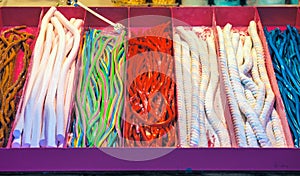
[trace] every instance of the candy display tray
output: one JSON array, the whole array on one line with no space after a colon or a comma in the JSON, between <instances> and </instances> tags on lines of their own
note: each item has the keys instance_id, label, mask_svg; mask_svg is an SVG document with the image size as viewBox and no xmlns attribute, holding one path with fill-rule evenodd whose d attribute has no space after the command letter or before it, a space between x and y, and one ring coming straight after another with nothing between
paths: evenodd
<instances>
[{"instance_id":1,"label":"candy display tray","mask_svg":"<svg viewBox=\"0 0 300 176\"><path fill-rule=\"evenodd\" d=\"M32 148L20 149L16 149L6 148L0 149L0 156L8 159L0 165L0 171L88 171L121 170L279 170L300 170L300 162L294 162L300 159L300 153L298 149L292 148L292 142L281 98L278 89L270 57L267 53L266 64L269 77L271 81L272 87L276 95L276 109L281 113L279 113L285 132L287 138L287 142L290 148L269 148L265 149L251 148L103 148L99 149L95 148L50 148L36 149ZM285 18L275 18L270 21L271 16L277 13L277 9L269 7L208 7L160 8L161 10L145 10L137 8L118 7L92 7L97 11L111 20L121 22L130 31L131 27L130 22L131 13L134 11L136 16L143 15L159 15L176 18L192 26L208 25L213 27L217 25L223 26L228 22L238 27L246 27L251 19L259 23L259 34L263 42L265 50L268 51L261 24L271 27L278 26L282 27L287 24L298 26L300 21L299 16L299 11L297 7L280 7L282 14L292 14L287 16L288 20ZM7 27L22 25L32 26L38 30L42 14L50 7L30 7L26 8L14 7L0 7L0 28L3 29ZM82 17L85 21L85 29L91 27L103 29L109 26L98 20L90 14L84 11L78 13L74 13L78 10L67 8L60 8L61 12L68 17ZM227 105L226 117L229 121L231 117ZM140 26L144 28L148 26Z\"/></svg>"}]
</instances>

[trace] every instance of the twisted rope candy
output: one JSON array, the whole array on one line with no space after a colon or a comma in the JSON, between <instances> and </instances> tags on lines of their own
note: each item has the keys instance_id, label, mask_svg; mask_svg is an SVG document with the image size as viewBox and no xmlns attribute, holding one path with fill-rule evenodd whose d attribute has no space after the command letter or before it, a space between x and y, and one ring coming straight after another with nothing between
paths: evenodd
<instances>
[{"instance_id":1,"label":"twisted rope candy","mask_svg":"<svg viewBox=\"0 0 300 176\"><path fill-rule=\"evenodd\" d=\"M252 108L248 106L247 100L243 92L243 88L239 77L239 73L231 42L230 37L231 24L227 24L224 28L224 32L223 30L224 35L226 51L228 59L228 67L230 78L231 83L233 88L233 91L237 100L239 107L249 122L259 142L262 147L266 147L271 146L271 144L268 138L262 125L259 120L257 115Z\"/></svg>"},{"instance_id":2,"label":"twisted rope candy","mask_svg":"<svg viewBox=\"0 0 300 176\"><path fill-rule=\"evenodd\" d=\"M199 117L199 112L201 111L199 105L204 108L204 102L199 102L199 85L201 89L201 84L199 78L200 78L200 74L199 72L200 68L199 55L198 49L199 47L194 38L196 36L196 40L198 38L195 33L191 31L185 31L183 27L179 25L176 29L179 34L188 44L191 51L191 62L192 68L191 66L192 86L192 109L191 130L191 138L190 145L193 146L203 146L201 147L207 146L207 143L205 135L205 123L203 117L205 117L206 116Z\"/></svg>"},{"instance_id":3,"label":"twisted rope candy","mask_svg":"<svg viewBox=\"0 0 300 176\"><path fill-rule=\"evenodd\" d=\"M120 138L121 119L123 112L123 83L121 77L124 73L124 67L123 65L125 61L124 46L123 40L124 42L125 33L123 32L118 36L111 36L103 34L100 30L91 29L86 33L86 37L84 43L82 56L83 70L80 72L79 83L76 94L76 105L75 138L73 143L75 147L109 146L116 146L116 142L119 135Z\"/></svg>"},{"instance_id":4,"label":"twisted rope candy","mask_svg":"<svg viewBox=\"0 0 300 176\"><path fill-rule=\"evenodd\" d=\"M258 64L258 69L260 74L261 80L265 83L266 91L266 97L264 106L261 115L260 119L263 119L263 125L271 118L272 124L272 128L275 136L276 142L276 146L286 146L285 138L283 134L283 130L280 126L282 125L278 123L277 116L278 118L277 112L272 112L277 110L274 109L274 107L275 97L270 84L267 73L264 60L264 55L262 45L257 32L256 23L252 20L249 25L248 30L249 33L252 38L254 47L257 53Z\"/></svg>"},{"instance_id":5,"label":"twisted rope candy","mask_svg":"<svg viewBox=\"0 0 300 176\"><path fill-rule=\"evenodd\" d=\"M258 93L254 95L256 99L256 104L254 108L255 111L259 116L262 112L263 106L265 98L266 92L265 85L261 79L260 78L259 72L258 69L257 56L256 51L253 47L251 50L251 54L253 62L253 66L251 72L252 77L254 81L258 87ZM261 122L262 124L262 121Z\"/></svg>"},{"instance_id":6,"label":"twisted rope candy","mask_svg":"<svg viewBox=\"0 0 300 176\"><path fill-rule=\"evenodd\" d=\"M183 82L184 88L184 96L186 104L185 103L186 115L187 115L186 120L187 142L188 146L190 145L191 129L192 110L192 88L191 69L191 61L189 47L187 43L183 40L181 40L182 50L182 54L181 61L182 59L183 78L184 78Z\"/></svg>"},{"instance_id":7,"label":"twisted rope candy","mask_svg":"<svg viewBox=\"0 0 300 176\"><path fill-rule=\"evenodd\" d=\"M182 49L180 36L178 34L174 34L173 39L174 53L175 63L176 83L177 81L176 87L177 97L178 117L178 122L180 131L179 132L180 142L180 146L185 147L189 146L188 145L187 136L188 136L187 129L187 123L186 114L187 116L185 105L186 103L184 98L185 92L184 93L183 76L182 62L181 57Z\"/></svg>"},{"instance_id":8,"label":"twisted rope candy","mask_svg":"<svg viewBox=\"0 0 300 176\"><path fill-rule=\"evenodd\" d=\"M0 86L0 124L0 147L3 147L7 145L9 135L11 126L14 119L15 110L16 96L24 85L29 63L30 58L31 56L30 43L34 37L33 35L26 32L21 31L27 27L24 26L13 27L2 32L0 38ZM17 78L13 77L17 75L14 72L17 70L16 65L17 58L21 55L19 54L23 54L22 64L22 68L18 74ZM21 106L22 101L18 104Z\"/></svg>"},{"instance_id":9,"label":"twisted rope candy","mask_svg":"<svg viewBox=\"0 0 300 176\"><path fill-rule=\"evenodd\" d=\"M206 121L205 106L205 98L208 85L210 77L210 71L208 59L208 50L206 42L202 40L203 39L197 37L195 33L193 32L191 32L191 33L195 40L196 39L198 38L198 43L199 59L202 67L201 68L202 73L201 75L201 79L199 93L199 101L198 99L199 105L199 120L200 140L200 144L199 142L200 147L203 147L208 145L208 143L207 138L203 138L206 136L206 129L205 123L206 125L205 119Z\"/></svg>"},{"instance_id":10,"label":"twisted rope candy","mask_svg":"<svg viewBox=\"0 0 300 176\"><path fill-rule=\"evenodd\" d=\"M260 116L260 120L264 123L262 123L265 128L267 122L270 118L271 112L272 112L275 99L275 97L270 84L265 66L264 58L264 54L262 44L259 37L257 32L256 23L253 21L251 21L248 28L248 32L250 35L252 39L254 48L255 48L257 55L258 68L262 82L264 82L266 89L266 97L262 112Z\"/></svg>"},{"instance_id":11,"label":"twisted rope candy","mask_svg":"<svg viewBox=\"0 0 300 176\"><path fill-rule=\"evenodd\" d=\"M223 79L227 98L233 122L235 135L239 147L246 147L247 145L246 137L244 127L244 123L241 114L239 110L237 101L235 98L234 94L230 80L228 70L227 60L225 46L224 40L223 33L222 29L218 26L217 27L218 36L219 42L219 47L220 57L219 55L221 70Z\"/></svg>"},{"instance_id":12,"label":"twisted rope candy","mask_svg":"<svg viewBox=\"0 0 300 176\"><path fill-rule=\"evenodd\" d=\"M225 147L229 147L230 145L231 147L229 134L225 124L222 121L218 116L214 108L214 94L215 96L218 88L219 78L218 69L217 65L218 65L215 46L214 41L214 37L213 36L206 38L207 42L209 54L210 70L210 79L205 98L205 108L207 116L207 118L217 135L220 142L220 146Z\"/></svg>"}]
</instances>

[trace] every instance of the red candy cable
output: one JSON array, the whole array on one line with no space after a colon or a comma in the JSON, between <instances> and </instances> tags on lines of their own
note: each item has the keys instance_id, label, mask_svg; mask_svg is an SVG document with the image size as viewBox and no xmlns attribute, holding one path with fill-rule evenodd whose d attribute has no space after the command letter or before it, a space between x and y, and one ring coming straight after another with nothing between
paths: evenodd
<instances>
[{"instance_id":1,"label":"red candy cable","mask_svg":"<svg viewBox=\"0 0 300 176\"><path fill-rule=\"evenodd\" d=\"M175 106L175 88L174 71L173 67L174 63L172 55L173 55L173 45L171 37L172 33L170 23L165 23L142 32L138 32L133 38L129 39L127 74L127 93L126 98L129 103L126 107L126 113L124 125L124 130L125 146L128 147L170 147L176 145L176 128L177 114Z\"/></svg>"}]
</instances>

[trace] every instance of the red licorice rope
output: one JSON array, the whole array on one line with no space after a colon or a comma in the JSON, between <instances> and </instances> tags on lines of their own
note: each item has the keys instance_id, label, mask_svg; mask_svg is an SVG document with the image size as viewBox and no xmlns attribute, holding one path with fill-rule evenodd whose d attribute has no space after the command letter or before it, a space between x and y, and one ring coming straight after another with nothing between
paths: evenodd
<instances>
[{"instance_id":1,"label":"red licorice rope","mask_svg":"<svg viewBox=\"0 0 300 176\"><path fill-rule=\"evenodd\" d=\"M174 66L172 54L173 54L172 48L171 29L170 23L166 23L136 34L139 37L134 37L129 40L129 44L127 70L127 93L126 98L129 103L127 102L124 126L124 130L125 146L130 147L148 146L151 147L160 147L164 146L169 147L176 145L176 124L177 118L175 104L175 86L173 66Z\"/></svg>"}]
</instances>

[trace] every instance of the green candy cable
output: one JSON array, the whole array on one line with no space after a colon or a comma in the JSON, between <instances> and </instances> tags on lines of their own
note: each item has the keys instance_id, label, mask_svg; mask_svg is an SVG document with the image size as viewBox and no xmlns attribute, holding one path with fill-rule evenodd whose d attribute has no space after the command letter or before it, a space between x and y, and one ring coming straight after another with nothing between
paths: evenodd
<instances>
[{"instance_id":1,"label":"green candy cable","mask_svg":"<svg viewBox=\"0 0 300 176\"><path fill-rule=\"evenodd\" d=\"M76 103L75 110L76 116L74 122L75 129L74 132L74 138L72 144L75 147L113 147L118 146L117 142L121 135L121 119L123 115L124 107L124 86L122 78L124 77L125 72L125 68L124 64L126 60L125 55L125 32L123 32L119 35L105 35L103 31L99 30L91 29L86 33L82 51L82 68L79 75L79 81L76 93Z\"/></svg>"}]
</instances>

